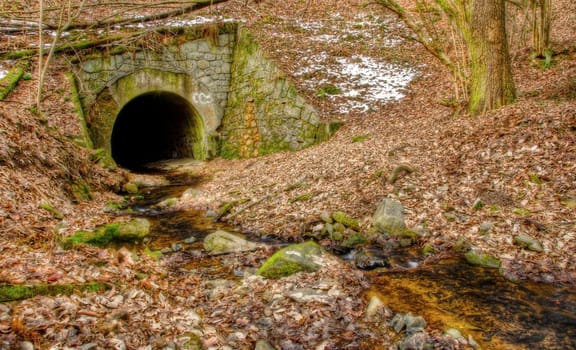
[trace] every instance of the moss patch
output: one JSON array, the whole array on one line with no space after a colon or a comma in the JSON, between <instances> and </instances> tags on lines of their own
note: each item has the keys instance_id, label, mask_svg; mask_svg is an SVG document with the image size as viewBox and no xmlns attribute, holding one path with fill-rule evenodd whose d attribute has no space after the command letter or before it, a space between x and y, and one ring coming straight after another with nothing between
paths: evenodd
<instances>
[{"instance_id":1,"label":"moss patch","mask_svg":"<svg viewBox=\"0 0 576 350\"><path fill-rule=\"evenodd\" d=\"M466 261L470 264L488 268L499 268L501 264L500 260L487 254L480 254L470 251L464 255L466 259Z\"/></svg>"},{"instance_id":2,"label":"moss patch","mask_svg":"<svg viewBox=\"0 0 576 350\"><path fill-rule=\"evenodd\" d=\"M12 68L4 78L0 79L0 100L4 100L9 94L17 85L20 80L23 76L25 71L27 70L29 65L28 61L21 61Z\"/></svg>"},{"instance_id":3,"label":"moss patch","mask_svg":"<svg viewBox=\"0 0 576 350\"><path fill-rule=\"evenodd\" d=\"M135 219L126 223L113 223L101 226L94 231L79 231L64 240L63 246L66 250L80 244L86 244L96 246L103 246L115 241L125 242L129 242L141 240L149 234L150 224L147 219Z\"/></svg>"},{"instance_id":4,"label":"moss patch","mask_svg":"<svg viewBox=\"0 0 576 350\"><path fill-rule=\"evenodd\" d=\"M0 302L5 302L10 301L21 300L33 297L39 295L55 296L58 295L70 295L76 292L101 292L109 288L104 284L95 282L90 282L85 284L46 284L24 285L0 285Z\"/></svg>"},{"instance_id":5,"label":"moss patch","mask_svg":"<svg viewBox=\"0 0 576 350\"><path fill-rule=\"evenodd\" d=\"M336 222L341 224L348 228L355 230L360 230L360 227L358 219L353 218L349 216L345 213L341 211L337 211L332 214L332 217Z\"/></svg>"}]
</instances>

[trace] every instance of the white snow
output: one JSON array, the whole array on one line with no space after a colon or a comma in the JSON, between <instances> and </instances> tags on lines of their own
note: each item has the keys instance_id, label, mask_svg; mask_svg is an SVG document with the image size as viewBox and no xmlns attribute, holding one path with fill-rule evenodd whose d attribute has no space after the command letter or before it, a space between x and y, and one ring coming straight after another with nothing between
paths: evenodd
<instances>
[{"instance_id":1,"label":"white snow","mask_svg":"<svg viewBox=\"0 0 576 350\"><path fill-rule=\"evenodd\" d=\"M378 108L380 104L399 100L405 96L406 87L417 74L417 70L411 67L407 67L366 56L357 55L337 58L334 63L330 63L326 54L321 54L309 57L307 61L311 63L303 67L295 73L296 76L315 77L310 79L305 79L309 88L317 90L325 84L330 83L336 85L342 92L341 94L324 96L338 101L340 106L338 112L344 114L354 111L363 112ZM316 78L318 76L323 78Z\"/></svg>"}]
</instances>

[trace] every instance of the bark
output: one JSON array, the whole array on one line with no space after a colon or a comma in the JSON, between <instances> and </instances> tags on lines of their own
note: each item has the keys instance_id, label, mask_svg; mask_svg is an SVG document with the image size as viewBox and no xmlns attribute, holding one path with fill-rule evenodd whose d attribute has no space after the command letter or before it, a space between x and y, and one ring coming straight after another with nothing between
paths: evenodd
<instances>
[{"instance_id":1,"label":"bark","mask_svg":"<svg viewBox=\"0 0 576 350\"><path fill-rule=\"evenodd\" d=\"M469 47L471 69L470 86L470 97L469 110L472 115L482 114L489 110L495 109L507 104L512 103L515 99L515 87L513 79L505 25L505 5L504 0L474 0L472 11L472 33L471 42L468 43Z\"/></svg>"}]
</instances>

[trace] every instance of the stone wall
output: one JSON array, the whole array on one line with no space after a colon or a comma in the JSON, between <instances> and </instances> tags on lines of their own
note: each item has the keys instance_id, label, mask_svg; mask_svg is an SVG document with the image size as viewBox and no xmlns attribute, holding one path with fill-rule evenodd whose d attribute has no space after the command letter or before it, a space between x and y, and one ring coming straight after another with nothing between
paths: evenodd
<instances>
[{"instance_id":1,"label":"stone wall","mask_svg":"<svg viewBox=\"0 0 576 350\"><path fill-rule=\"evenodd\" d=\"M113 55L101 53L79 65L75 71L86 121L95 148L102 148L111 153L110 141L116 118L123 107L133 99L146 93L157 91L174 93L186 99L198 114L194 119L196 135L191 135L190 139L199 140L193 146L195 159L205 159L219 155L227 158L242 157L253 157L283 150L298 150L327 139L333 131L333 124L321 123L316 112L299 94L272 61L267 59L248 33L237 25L226 24L220 27L215 35L208 35L201 30L186 29L195 34L185 33L171 40L179 44L161 46L159 50L145 49Z\"/></svg>"},{"instance_id":2,"label":"stone wall","mask_svg":"<svg viewBox=\"0 0 576 350\"><path fill-rule=\"evenodd\" d=\"M194 156L199 159L205 159L217 153L217 134L216 129L220 126L227 103L227 95L231 79L230 75L233 49L235 41L235 25L232 31L228 26L214 38L202 37L176 45L163 46L160 50L143 49L137 52L127 52L116 55L101 54L83 63L75 72L79 81L80 91L87 124L95 147L110 150L110 139L115 120L122 107L136 97L149 92L159 91L175 93L186 99L198 113L200 125L196 125L200 135L191 135L190 139L198 139L198 144L191 146L197 151Z\"/></svg>"}]
</instances>

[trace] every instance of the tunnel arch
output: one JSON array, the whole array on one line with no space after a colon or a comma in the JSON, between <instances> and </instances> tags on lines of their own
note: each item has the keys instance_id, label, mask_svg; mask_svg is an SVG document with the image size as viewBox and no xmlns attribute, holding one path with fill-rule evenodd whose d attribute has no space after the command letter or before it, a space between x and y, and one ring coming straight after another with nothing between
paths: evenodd
<instances>
[{"instance_id":1,"label":"tunnel arch","mask_svg":"<svg viewBox=\"0 0 576 350\"><path fill-rule=\"evenodd\" d=\"M176 93L164 91L151 91L139 95L130 100L120 109L113 126L111 138L111 156L117 164L128 169L141 169L148 163L167 159L190 158L203 158L199 153L202 147L204 135L204 127L202 118L189 101Z\"/></svg>"}]
</instances>

